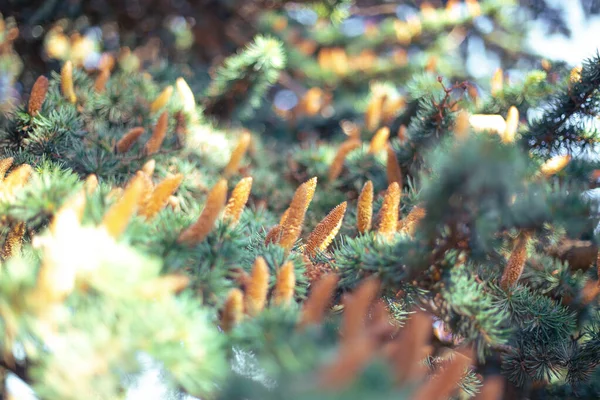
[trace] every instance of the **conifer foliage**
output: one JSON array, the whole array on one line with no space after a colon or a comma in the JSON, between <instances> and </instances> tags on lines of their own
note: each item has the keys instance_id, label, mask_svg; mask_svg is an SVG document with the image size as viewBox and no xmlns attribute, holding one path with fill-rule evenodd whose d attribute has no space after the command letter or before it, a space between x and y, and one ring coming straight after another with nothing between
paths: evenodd
<instances>
[{"instance_id":1,"label":"conifer foliage","mask_svg":"<svg viewBox=\"0 0 600 400\"><path fill-rule=\"evenodd\" d=\"M157 372L165 398L240 399L544 399L600 397L600 267L597 200L588 194L600 177L600 163L591 155L599 148L600 54L574 67L533 55L524 43L527 26L521 19L525 7L512 0L414 1L403 8L394 3L326 0L290 2L173 2L174 14L188 3L205 10L208 20L163 15L165 31L157 28L146 41L137 30L156 25L152 15L145 26L124 27L122 14L107 22L85 4L70 14L50 0L34 16L18 1L0 20L0 398L19 398L8 383L20 378L41 399L127 399L133 396L136 381L149 371ZM476 40L500 58L502 69L472 76L466 54L469 40ZM37 17L44 44L27 47ZM224 26L201 36L213 12ZM347 31L360 24L361 36Z\"/></svg>"}]
</instances>

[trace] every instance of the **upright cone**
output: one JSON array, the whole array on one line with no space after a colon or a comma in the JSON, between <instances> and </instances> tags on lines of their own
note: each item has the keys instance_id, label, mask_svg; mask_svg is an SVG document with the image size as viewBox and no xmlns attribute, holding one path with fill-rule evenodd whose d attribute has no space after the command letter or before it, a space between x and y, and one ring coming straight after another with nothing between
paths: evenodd
<instances>
[{"instance_id":1,"label":"upright cone","mask_svg":"<svg viewBox=\"0 0 600 400\"><path fill-rule=\"evenodd\" d=\"M216 221L225 205L227 197L227 181L222 179L211 190L207 197L204 209L196 222L190 226L179 235L179 242L189 244L195 244L203 241L213 228Z\"/></svg>"}]
</instances>

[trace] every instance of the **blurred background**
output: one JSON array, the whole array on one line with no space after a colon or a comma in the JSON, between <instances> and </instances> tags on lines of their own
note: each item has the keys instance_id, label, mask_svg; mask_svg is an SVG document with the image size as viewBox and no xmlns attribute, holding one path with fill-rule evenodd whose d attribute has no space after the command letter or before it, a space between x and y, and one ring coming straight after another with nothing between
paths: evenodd
<instances>
[{"instance_id":1,"label":"blurred background","mask_svg":"<svg viewBox=\"0 0 600 400\"><path fill-rule=\"evenodd\" d=\"M268 23L270 16L282 13L291 19L289 28L297 29L298 24L307 30L319 23L319 17L328 14L340 25L339 33L360 42L360 36L369 36L369 31L393 17L407 21L423 7L440 8L457 3L457 13L461 13L465 3L448 0L408 1L369 1L327 0L317 3L305 0L295 2L276 0L242 1L226 0L0 0L0 12L18 24L19 34L14 43L14 48L28 68L20 78L21 86L30 86L40 71L47 71L48 65L57 67L63 58L74 58L88 68L94 68L100 61L102 52L132 49L146 61L164 55L174 62L210 66L218 64L225 57L251 40L256 31L265 31L265 24L276 30L281 27ZM553 59L565 61L573 65L596 51L600 29L600 0L519 0L521 6L511 22L518 22L519 32L525 39L523 53L537 54ZM481 36L490 35L495 28L494 15L483 15L474 21L474 28L462 38L455 51L467 58L468 73L476 77L488 76L496 69L520 54L507 54L505 50L518 47L517 39L498 35L492 40L482 40ZM490 3L508 6L516 2L498 0ZM512 39L515 43L504 43Z\"/></svg>"}]
</instances>

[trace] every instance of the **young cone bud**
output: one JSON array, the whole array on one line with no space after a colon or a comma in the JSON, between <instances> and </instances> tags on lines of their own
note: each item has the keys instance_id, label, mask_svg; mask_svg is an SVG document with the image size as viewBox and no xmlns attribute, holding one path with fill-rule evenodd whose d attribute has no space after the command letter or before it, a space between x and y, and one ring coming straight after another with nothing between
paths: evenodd
<instances>
[{"instance_id":1,"label":"young cone bud","mask_svg":"<svg viewBox=\"0 0 600 400\"><path fill-rule=\"evenodd\" d=\"M567 166L571 159L571 155L565 155L563 156L556 156L547 161L540 167L540 171L544 176L549 177L559 172Z\"/></svg>"},{"instance_id":2,"label":"young cone bud","mask_svg":"<svg viewBox=\"0 0 600 400\"><path fill-rule=\"evenodd\" d=\"M285 250L290 250L300 235L304 221L305 215L309 202L307 196L307 186L301 185L295 194L290 205L288 215L282 228L281 238L279 243Z\"/></svg>"},{"instance_id":3,"label":"young cone bud","mask_svg":"<svg viewBox=\"0 0 600 400\"><path fill-rule=\"evenodd\" d=\"M56 232L56 222L60 219L61 215L65 214L66 212L70 212L74 213L78 221L81 221L85 210L86 202L86 192L85 188L78 192L61 205L61 206L55 214L49 227L51 232Z\"/></svg>"},{"instance_id":4,"label":"young cone bud","mask_svg":"<svg viewBox=\"0 0 600 400\"><path fill-rule=\"evenodd\" d=\"M115 149L117 153L126 153L138 139L142 135L143 135L145 131L143 127L134 127L127 132L116 144Z\"/></svg>"},{"instance_id":5,"label":"young cone bud","mask_svg":"<svg viewBox=\"0 0 600 400\"><path fill-rule=\"evenodd\" d=\"M154 113L164 107L169 101L172 95L173 91L173 86L170 85L165 88L152 103L151 102L150 109L151 113Z\"/></svg>"},{"instance_id":6,"label":"young cone bud","mask_svg":"<svg viewBox=\"0 0 600 400\"><path fill-rule=\"evenodd\" d=\"M12 166L14 159L13 157L10 157L6 158L0 159L0 182L4 181L5 175L6 173L11 166Z\"/></svg>"},{"instance_id":7,"label":"young cone bud","mask_svg":"<svg viewBox=\"0 0 600 400\"><path fill-rule=\"evenodd\" d=\"M357 212L357 229L359 233L364 233L368 232L371 228L372 215L373 209L373 183L369 180L364 185L358 199Z\"/></svg>"},{"instance_id":8,"label":"young cone bud","mask_svg":"<svg viewBox=\"0 0 600 400\"><path fill-rule=\"evenodd\" d=\"M519 111L515 106L511 106L508 111L506 122L506 128L502 136L502 141L505 143L514 143L518 126L519 118Z\"/></svg>"},{"instance_id":9,"label":"young cone bud","mask_svg":"<svg viewBox=\"0 0 600 400\"><path fill-rule=\"evenodd\" d=\"M270 229L266 235L265 240L265 245L274 244L275 244L279 243L280 237L281 239L282 229L281 225L275 225L274 227Z\"/></svg>"},{"instance_id":10,"label":"young cone bud","mask_svg":"<svg viewBox=\"0 0 600 400\"><path fill-rule=\"evenodd\" d=\"M25 185L28 180L33 172L33 168L28 164L22 164L16 168L11 171L5 178L0 186L0 191L1 191L8 195L12 195L16 189L20 188Z\"/></svg>"},{"instance_id":11,"label":"young cone bud","mask_svg":"<svg viewBox=\"0 0 600 400\"><path fill-rule=\"evenodd\" d=\"M597 268L598 284L600 287L600 249L597 254L597 258L596 260L597 264Z\"/></svg>"},{"instance_id":12,"label":"young cone bud","mask_svg":"<svg viewBox=\"0 0 600 400\"><path fill-rule=\"evenodd\" d=\"M142 186L141 194L140 194L138 202L138 213L142 214L145 208L151 197L152 193L154 189L154 184L151 178L147 174L142 171L137 171L135 175L131 180L138 180L141 182Z\"/></svg>"},{"instance_id":13,"label":"young cone bud","mask_svg":"<svg viewBox=\"0 0 600 400\"><path fill-rule=\"evenodd\" d=\"M105 68L100 71L100 72L96 79L94 84L94 88L97 93L103 93L105 89L106 84L108 81L110 77L110 69L106 68Z\"/></svg>"},{"instance_id":14,"label":"young cone bud","mask_svg":"<svg viewBox=\"0 0 600 400\"><path fill-rule=\"evenodd\" d=\"M289 214L289 208L285 210L280 219L279 224L280 225L284 224Z\"/></svg>"},{"instance_id":15,"label":"young cone bud","mask_svg":"<svg viewBox=\"0 0 600 400\"><path fill-rule=\"evenodd\" d=\"M242 160L249 146L251 140L251 136L248 132L244 132L240 138L230 157L230 159L227 165L224 170L224 175L227 177L232 175L238 171L240 163Z\"/></svg>"},{"instance_id":16,"label":"young cone bud","mask_svg":"<svg viewBox=\"0 0 600 400\"><path fill-rule=\"evenodd\" d=\"M419 206L414 206L407 216L402 220L402 225L399 231L406 233L411 236L413 236L415 230L419 223L426 215L426 210Z\"/></svg>"},{"instance_id":17,"label":"young cone bud","mask_svg":"<svg viewBox=\"0 0 600 400\"><path fill-rule=\"evenodd\" d=\"M113 187L106 196L107 200L113 201L111 200L119 198L122 196L124 190L120 187Z\"/></svg>"},{"instance_id":18,"label":"young cone bud","mask_svg":"<svg viewBox=\"0 0 600 400\"><path fill-rule=\"evenodd\" d=\"M152 159L148 161L143 165L142 170L144 173L150 177L152 177L155 168L156 162L154 159Z\"/></svg>"},{"instance_id":19,"label":"young cone bud","mask_svg":"<svg viewBox=\"0 0 600 400\"><path fill-rule=\"evenodd\" d=\"M307 210L314 196L316 190L317 182L318 182L317 177L313 177L305 182L296 189L295 196L302 190L306 189L307 193L307 199L306 208ZM284 225L290 211L288 207L280 219L279 225L282 226Z\"/></svg>"},{"instance_id":20,"label":"young cone bud","mask_svg":"<svg viewBox=\"0 0 600 400\"><path fill-rule=\"evenodd\" d=\"M383 105L385 98L382 96L374 95L367 107L365 115L365 126L368 131L374 131L380 125L382 117Z\"/></svg>"},{"instance_id":21,"label":"young cone bud","mask_svg":"<svg viewBox=\"0 0 600 400\"><path fill-rule=\"evenodd\" d=\"M484 132L486 131L498 134L499 135L503 135L506 130L506 122L501 115L494 115L474 114L469 117L469 122L474 131L479 132Z\"/></svg>"},{"instance_id":22,"label":"young cone bud","mask_svg":"<svg viewBox=\"0 0 600 400\"><path fill-rule=\"evenodd\" d=\"M466 369L471 364L472 358L472 351L468 350L464 355L457 352L454 355L448 366L421 386L412 397L413 400L430 399L447 399L457 389Z\"/></svg>"},{"instance_id":23,"label":"young cone bud","mask_svg":"<svg viewBox=\"0 0 600 400\"><path fill-rule=\"evenodd\" d=\"M395 182L401 187L403 182L402 172L394 151L391 145L388 144L387 149L387 158L386 169L388 181L388 184Z\"/></svg>"},{"instance_id":24,"label":"young cone bud","mask_svg":"<svg viewBox=\"0 0 600 400\"><path fill-rule=\"evenodd\" d=\"M252 177L246 177L239 181L233 190L230 198L229 199L224 212L224 219L229 220L231 224L236 224L239 220L248 200L251 190L253 180Z\"/></svg>"},{"instance_id":25,"label":"young cone bud","mask_svg":"<svg viewBox=\"0 0 600 400\"><path fill-rule=\"evenodd\" d=\"M377 131L371 140L368 152L370 154L375 154L384 149L387 144L388 139L390 134L390 131L388 127L383 127L377 130Z\"/></svg>"},{"instance_id":26,"label":"young cone bud","mask_svg":"<svg viewBox=\"0 0 600 400\"><path fill-rule=\"evenodd\" d=\"M173 210L177 212L181 210L180 202L178 198L176 196L172 195L171 195L168 200L168 204L171 208Z\"/></svg>"},{"instance_id":27,"label":"young cone bud","mask_svg":"<svg viewBox=\"0 0 600 400\"><path fill-rule=\"evenodd\" d=\"M468 135L469 131L469 114L466 110L462 110L458 112L456 117L454 129L454 134L457 139L461 140L465 139Z\"/></svg>"},{"instance_id":28,"label":"young cone bud","mask_svg":"<svg viewBox=\"0 0 600 400\"><path fill-rule=\"evenodd\" d=\"M293 262L289 261L283 265L279 271L277 278L273 295L273 304L280 306L286 306L290 304L293 299L295 286L295 274Z\"/></svg>"},{"instance_id":29,"label":"young cone bud","mask_svg":"<svg viewBox=\"0 0 600 400\"><path fill-rule=\"evenodd\" d=\"M421 363L423 350L429 343L432 335L432 320L430 316L424 312L418 311L410 317L406 325L398 336L394 340L387 349L387 353L393 366L395 378L397 382L407 382L419 380L425 372L424 367Z\"/></svg>"},{"instance_id":30,"label":"young cone bud","mask_svg":"<svg viewBox=\"0 0 600 400\"><path fill-rule=\"evenodd\" d=\"M467 7L467 9L471 17L475 18L481 15L481 7L478 1L479 0L465 0L465 3Z\"/></svg>"},{"instance_id":31,"label":"young cone bud","mask_svg":"<svg viewBox=\"0 0 600 400\"><path fill-rule=\"evenodd\" d=\"M191 89L183 77L179 77L176 81L176 85L177 91L183 107L183 111L191 118L192 122L195 122L197 118L196 111L196 102L195 97Z\"/></svg>"},{"instance_id":32,"label":"young cone bud","mask_svg":"<svg viewBox=\"0 0 600 400\"><path fill-rule=\"evenodd\" d=\"M306 242L305 250L304 250L307 255L312 256L318 251L324 251L332 241L340 230L347 206L346 201L337 206L317 225L309 236Z\"/></svg>"},{"instance_id":33,"label":"young cone bud","mask_svg":"<svg viewBox=\"0 0 600 400\"><path fill-rule=\"evenodd\" d=\"M365 279L360 284L358 288L351 294L344 295L344 312L341 329L343 338L341 340L347 344L352 345L354 341L364 334L365 326L370 306L377 297L380 286L379 282L375 279Z\"/></svg>"},{"instance_id":34,"label":"young cone bud","mask_svg":"<svg viewBox=\"0 0 600 400\"><path fill-rule=\"evenodd\" d=\"M145 146L145 155L151 155L155 153L159 150L166 135L167 130L168 126L168 114L165 110L161 115L158 120L152 135L148 141Z\"/></svg>"},{"instance_id":35,"label":"young cone bud","mask_svg":"<svg viewBox=\"0 0 600 400\"><path fill-rule=\"evenodd\" d=\"M131 218L137 210L140 199L144 191L144 186L141 180L133 178L129 183L123 192L121 198L105 213L102 224L111 236L117 238L124 232Z\"/></svg>"},{"instance_id":36,"label":"young cone bud","mask_svg":"<svg viewBox=\"0 0 600 400\"><path fill-rule=\"evenodd\" d=\"M269 271L268 266L263 257L256 257L252 271L251 278L245 293L245 310L247 315L256 316L261 311L262 311L266 303L268 290L269 276Z\"/></svg>"},{"instance_id":37,"label":"young cone bud","mask_svg":"<svg viewBox=\"0 0 600 400\"><path fill-rule=\"evenodd\" d=\"M91 174L86 177L83 187L87 194L92 194L97 188L99 183L98 180L97 176L95 174Z\"/></svg>"},{"instance_id":38,"label":"young cone bud","mask_svg":"<svg viewBox=\"0 0 600 400\"><path fill-rule=\"evenodd\" d=\"M295 193L295 196L301 190L306 189L307 193L307 199L306 208L308 208L314 196L316 190L317 182L317 177L313 177L298 187ZM279 225L283 226L284 225L290 210L288 207L280 219Z\"/></svg>"},{"instance_id":39,"label":"young cone bud","mask_svg":"<svg viewBox=\"0 0 600 400\"><path fill-rule=\"evenodd\" d=\"M11 229L7 235L2 249L1 256L2 260L6 260L11 257L16 255L20 252L24 234L25 234L25 222L17 222Z\"/></svg>"},{"instance_id":40,"label":"young cone bud","mask_svg":"<svg viewBox=\"0 0 600 400\"><path fill-rule=\"evenodd\" d=\"M581 304L587 305L594 301L600 292L600 281L589 280L591 281L587 281L581 291L579 296Z\"/></svg>"},{"instance_id":41,"label":"young cone bud","mask_svg":"<svg viewBox=\"0 0 600 400\"><path fill-rule=\"evenodd\" d=\"M138 294L142 299L159 300L167 298L184 290L189 284L190 278L184 275L174 274L163 275L144 284L138 289Z\"/></svg>"},{"instance_id":42,"label":"young cone bud","mask_svg":"<svg viewBox=\"0 0 600 400\"><path fill-rule=\"evenodd\" d=\"M152 192L149 199L145 203L144 207L140 214L148 219L152 218L167 205L169 198L179 187L183 179L183 174L177 174L166 178L158 184L156 186Z\"/></svg>"},{"instance_id":43,"label":"young cone bud","mask_svg":"<svg viewBox=\"0 0 600 400\"><path fill-rule=\"evenodd\" d=\"M381 209L379 213L379 222L378 233L386 237L390 237L396 232L398 220L401 193L399 185L395 182L389 185L389 186L385 195Z\"/></svg>"},{"instance_id":44,"label":"young cone bud","mask_svg":"<svg viewBox=\"0 0 600 400\"><path fill-rule=\"evenodd\" d=\"M205 206L197 221L182 232L179 237L178 241L181 243L192 244L196 244L204 240L211 231L223 208L224 208L227 198L227 181L222 179L213 187L207 197Z\"/></svg>"},{"instance_id":45,"label":"young cone bud","mask_svg":"<svg viewBox=\"0 0 600 400\"><path fill-rule=\"evenodd\" d=\"M581 78L582 66L577 66L572 69L570 73L568 88L569 87L570 90L574 84L581 82Z\"/></svg>"},{"instance_id":46,"label":"young cone bud","mask_svg":"<svg viewBox=\"0 0 600 400\"><path fill-rule=\"evenodd\" d=\"M228 332L236 325L241 321L243 317L244 307L244 296L242 291L238 288L234 288L230 290L225 303L221 318L221 328L226 332Z\"/></svg>"},{"instance_id":47,"label":"young cone bud","mask_svg":"<svg viewBox=\"0 0 600 400\"><path fill-rule=\"evenodd\" d=\"M323 105L323 99L324 95L322 89L317 87L313 87L308 90L300 101L298 105L298 111L302 112L309 116L313 116L317 114L321 109Z\"/></svg>"},{"instance_id":48,"label":"young cone bud","mask_svg":"<svg viewBox=\"0 0 600 400\"><path fill-rule=\"evenodd\" d=\"M495 72L491 80L491 92L492 96L496 96L502 91L503 87L503 70L500 68L495 71Z\"/></svg>"},{"instance_id":49,"label":"young cone bud","mask_svg":"<svg viewBox=\"0 0 600 400\"><path fill-rule=\"evenodd\" d=\"M322 321L325 312L332 298L334 292L337 285L338 279L337 275L333 274L328 274L321 278L311 289L310 295L304 304L300 321L299 322L299 329L311 324L316 324Z\"/></svg>"},{"instance_id":50,"label":"young cone bud","mask_svg":"<svg viewBox=\"0 0 600 400\"><path fill-rule=\"evenodd\" d=\"M357 139L349 139L341 144L338 150L330 167L329 172L329 180L333 181L338 178L341 173L343 168L344 162L348 154L362 145L361 141Z\"/></svg>"},{"instance_id":51,"label":"young cone bud","mask_svg":"<svg viewBox=\"0 0 600 400\"><path fill-rule=\"evenodd\" d=\"M514 285L519 279L523 271L527 258L527 246L530 236L527 232L522 232L516 240L514 247L504 271L500 284L503 289L506 290Z\"/></svg>"},{"instance_id":52,"label":"young cone bud","mask_svg":"<svg viewBox=\"0 0 600 400\"><path fill-rule=\"evenodd\" d=\"M49 84L48 80L45 76L41 76L37 78L37 79L32 88L30 95L28 106L28 113L33 117L39 112L45 100L48 89Z\"/></svg>"},{"instance_id":53,"label":"young cone bud","mask_svg":"<svg viewBox=\"0 0 600 400\"><path fill-rule=\"evenodd\" d=\"M339 354L329 363L320 369L317 374L318 378L317 385L326 391L339 390L346 388L354 381L356 381L362 370L364 370L375 355L377 350L377 342L374 337L367 335L362 335L350 345L344 344L340 347Z\"/></svg>"},{"instance_id":54,"label":"young cone bud","mask_svg":"<svg viewBox=\"0 0 600 400\"><path fill-rule=\"evenodd\" d=\"M71 103L76 103L77 99L74 89L73 80L72 73L73 75L73 68L72 63L69 59L63 66L61 72L61 86L62 92L65 98Z\"/></svg>"},{"instance_id":55,"label":"young cone bud","mask_svg":"<svg viewBox=\"0 0 600 400\"><path fill-rule=\"evenodd\" d=\"M407 127L404 125L400 125L399 130L398 128L397 136L401 144L405 143L408 138Z\"/></svg>"},{"instance_id":56,"label":"young cone bud","mask_svg":"<svg viewBox=\"0 0 600 400\"><path fill-rule=\"evenodd\" d=\"M43 306L45 310L49 303L55 303L63 301L73 290L75 286L77 267L73 262L60 262L65 258L57 259L58 253L51 247L49 246L44 249L41 266L39 270L35 291L32 296L36 303ZM65 212L56 214L54 224L56 227L56 231L62 232L72 227L77 218L73 210L65 210Z\"/></svg>"},{"instance_id":57,"label":"young cone bud","mask_svg":"<svg viewBox=\"0 0 600 400\"><path fill-rule=\"evenodd\" d=\"M504 388L504 378L500 375L493 375L485 378L483 385L479 393L474 400L497 400L503 398Z\"/></svg>"}]
</instances>

